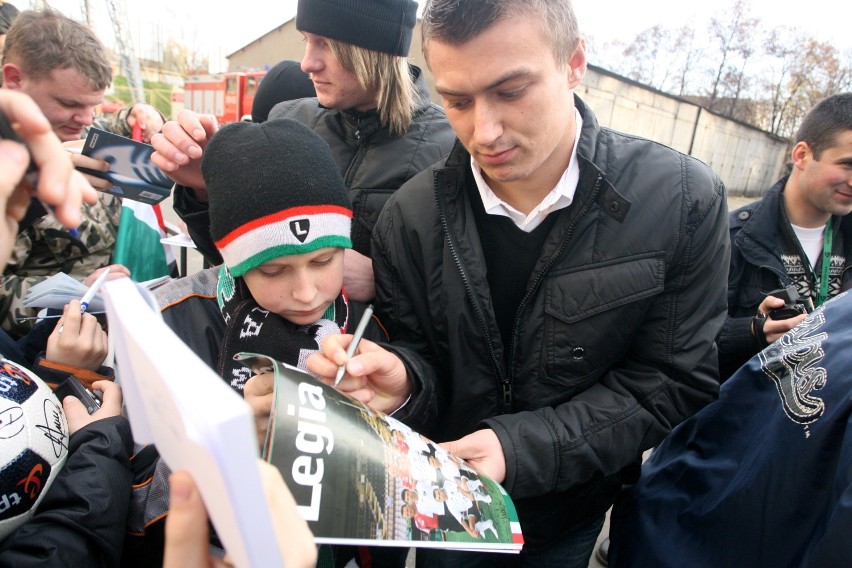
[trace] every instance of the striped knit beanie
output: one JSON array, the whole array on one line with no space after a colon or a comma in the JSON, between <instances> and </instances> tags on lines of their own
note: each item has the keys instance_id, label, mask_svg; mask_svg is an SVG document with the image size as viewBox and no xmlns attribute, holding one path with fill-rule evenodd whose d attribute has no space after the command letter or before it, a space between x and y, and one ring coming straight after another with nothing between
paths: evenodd
<instances>
[{"instance_id":1,"label":"striped knit beanie","mask_svg":"<svg viewBox=\"0 0 852 568\"><path fill-rule=\"evenodd\" d=\"M203 155L201 167L208 191L211 235L230 273L236 278L276 257L307 253L325 247L351 248L351 205L345 186L326 142L302 124L290 119L278 119L260 124L241 122L226 125L212 137Z\"/></svg>"}]
</instances>

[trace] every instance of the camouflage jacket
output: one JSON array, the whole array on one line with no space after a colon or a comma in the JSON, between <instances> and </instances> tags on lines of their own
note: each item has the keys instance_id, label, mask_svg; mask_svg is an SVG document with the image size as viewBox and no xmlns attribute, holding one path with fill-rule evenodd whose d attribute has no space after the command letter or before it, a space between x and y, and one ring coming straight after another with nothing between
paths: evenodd
<instances>
[{"instance_id":1,"label":"camouflage jacket","mask_svg":"<svg viewBox=\"0 0 852 568\"><path fill-rule=\"evenodd\" d=\"M73 236L51 215L41 218L31 226L19 232L12 255L2 278L2 297L0 301L0 316L3 328L14 337L20 337L31 329L36 320L20 319L35 316L38 309L24 308L22 304L29 288L58 272L64 272L81 281L98 268L109 265L116 240L117 230L121 212L121 200L110 195L99 193L99 203L83 207L83 220L78 228L79 236Z\"/></svg>"},{"instance_id":2,"label":"camouflage jacket","mask_svg":"<svg viewBox=\"0 0 852 568\"><path fill-rule=\"evenodd\" d=\"M127 122L127 118L134 105L124 108L115 113L104 115L95 119L94 124L95 127L129 138L132 137L132 129ZM157 111L164 122L166 121L165 116L156 107L152 107Z\"/></svg>"}]
</instances>

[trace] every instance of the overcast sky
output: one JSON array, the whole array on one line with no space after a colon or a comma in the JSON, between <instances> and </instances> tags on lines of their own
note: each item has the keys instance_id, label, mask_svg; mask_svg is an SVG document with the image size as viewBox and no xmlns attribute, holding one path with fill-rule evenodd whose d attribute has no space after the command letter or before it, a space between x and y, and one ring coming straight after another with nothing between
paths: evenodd
<instances>
[{"instance_id":1,"label":"overcast sky","mask_svg":"<svg viewBox=\"0 0 852 568\"><path fill-rule=\"evenodd\" d=\"M130 21L130 31L141 50L150 49L159 40L162 45L170 34L188 45L194 44L211 54L211 60L227 55L295 16L296 0L240 0L236 1L198 0L125 0ZM672 28L692 23L699 29L705 29L711 15L722 16L730 1L693 2L679 0L575 0L574 4L582 32L590 36L597 42L610 42L619 39L628 43L642 30L659 23ZM840 6L848 4L848 0L751 0L752 14L761 19L766 26L795 26L819 39L830 42L842 50L852 50L852 35L849 31L849 8L840 11ZM111 46L113 41L104 0L87 0L97 17L95 25L104 42ZM82 0L49 0L49 4L72 17L80 17ZM7 0L22 10L32 4L27 0Z\"/></svg>"}]
</instances>

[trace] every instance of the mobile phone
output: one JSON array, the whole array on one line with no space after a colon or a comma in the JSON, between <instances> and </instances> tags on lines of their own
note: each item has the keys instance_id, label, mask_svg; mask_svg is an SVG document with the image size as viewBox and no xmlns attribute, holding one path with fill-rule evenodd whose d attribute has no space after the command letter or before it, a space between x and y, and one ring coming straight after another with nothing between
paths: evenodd
<instances>
[{"instance_id":1,"label":"mobile phone","mask_svg":"<svg viewBox=\"0 0 852 568\"><path fill-rule=\"evenodd\" d=\"M61 402L66 396L73 396L83 403L88 413L92 414L100 408L101 401L92 391L87 388L74 375L70 375L59 384L54 390L54 393Z\"/></svg>"}]
</instances>

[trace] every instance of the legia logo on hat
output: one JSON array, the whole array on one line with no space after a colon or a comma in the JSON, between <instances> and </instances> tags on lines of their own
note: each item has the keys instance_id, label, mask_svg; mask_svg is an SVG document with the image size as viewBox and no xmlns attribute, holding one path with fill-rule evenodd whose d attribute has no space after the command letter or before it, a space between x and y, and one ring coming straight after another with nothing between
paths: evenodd
<instances>
[{"instance_id":1,"label":"legia logo on hat","mask_svg":"<svg viewBox=\"0 0 852 568\"><path fill-rule=\"evenodd\" d=\"M310 231L310 220L306 218L290 221L289 226L292 233L301 243L304 243L307 238Z\"/></svg>"}]
</instances>

